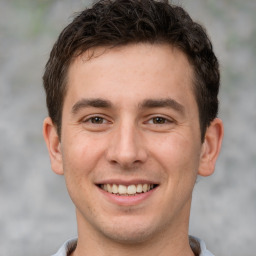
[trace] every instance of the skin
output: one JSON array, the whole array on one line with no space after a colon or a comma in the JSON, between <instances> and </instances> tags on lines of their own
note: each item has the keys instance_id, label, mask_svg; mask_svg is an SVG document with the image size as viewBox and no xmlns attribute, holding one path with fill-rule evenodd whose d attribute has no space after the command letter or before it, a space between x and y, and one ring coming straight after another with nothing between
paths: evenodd
<instances>
[{"instance_id":1,"label":"skin","mask_svg":"<svg viewBox=\"0 0 256 256\"><path fill-rule=\"evenodd\" d=\"M207 176L212 174L220 148L223 135L223 126L220 119L215 119L207 129L204 142L201 144L198 108L192 88L193 71L186 56L180 51L168 45L135 44L106 50L102 48L95 49L95 57L88 60L88 53L76 58L70 67L68 75L68 88L63 108L61 141L57 134L56 128L49 117L45 119L43 130L51 161L53 172L64 176L70 196L76 206L78 229L78 245L73 255L132 255L193 255L188 240L188 226L192 193L197 175ZM120 202L110 197L108 193L99 188L98 184L109 183L133 184L142 182L153 183L158 185L140 202L129 200Z\"/></svg>"}]
</instances>

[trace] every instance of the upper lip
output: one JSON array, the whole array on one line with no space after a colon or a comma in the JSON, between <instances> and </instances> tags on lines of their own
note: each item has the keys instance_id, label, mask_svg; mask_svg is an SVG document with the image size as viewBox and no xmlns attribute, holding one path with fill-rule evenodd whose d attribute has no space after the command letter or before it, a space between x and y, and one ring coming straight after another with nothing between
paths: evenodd
<instances>
[{"instance_id":1,"label":"upper lip","mask_svg":"<svg viewBox=\"0 0 256 256\"><path fill-rule=\"evenodd\" d=\"M116 184L128 186L130 185L147 184L151 184L158 185L159 183L160 182L151 181L153 180L143 179L139 179L129 180L125 179L127 180L121 179L105 179L107 180L102 180L98 182L96 182L96 185L112 184Z\"/></svg>"}]
</instances>

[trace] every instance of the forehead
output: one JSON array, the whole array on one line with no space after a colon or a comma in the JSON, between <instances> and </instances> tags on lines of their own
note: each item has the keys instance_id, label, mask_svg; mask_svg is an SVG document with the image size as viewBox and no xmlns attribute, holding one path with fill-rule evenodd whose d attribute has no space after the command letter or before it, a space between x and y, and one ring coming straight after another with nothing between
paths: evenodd
<instances>
[{"instance_id":1,"label":"forehead","mask_svg":"<svg viewBox=\"0 0 256 256\"><path fill-rule=\"evenodd\" d=\"M177 95L180 90L181 96L185 92L193 94L193 70L185 54L176 48L166 44L143 44L141 43L111 48L101 47L91 49L74 59L70 66L68 71L67 88L67 92L78 96L82 89L89 97L96 93L101 93L100 97L111 93L113 97L119 90L126 90L127 96L137 94L141 91L145 94L163 94L163 91L171 94L175 91Z\"/></svg>"}]
</instances>

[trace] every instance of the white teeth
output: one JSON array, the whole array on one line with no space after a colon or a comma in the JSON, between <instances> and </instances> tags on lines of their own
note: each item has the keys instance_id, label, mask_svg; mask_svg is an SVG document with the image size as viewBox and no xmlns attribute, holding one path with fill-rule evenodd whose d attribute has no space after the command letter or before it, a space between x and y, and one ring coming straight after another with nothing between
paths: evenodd
<instances>
[{"instance_id":1,"label":"white teeth","mask_svg":"<svg viewBox=\"0 0 256 256\"><path fill-rule=\"evenodd\" d=\"M142 188L143 192L147 192L148 190L148 186L149 188L148 184L143 184Z\"/></svg>"},{"instance_id":2,"label":"white teeth","mask_svg":"<svg viewBox=\"0 0 256 256\"><path fill-rule=\"evenodd\" d=\"M112 189L112 193L117 194L118 192L118 186L115 184L113 184Z\"/></svg>"},{"instance_id":3,"label":"white teeth","mask_svg":"<svg viewBox=\"0 0 256 256\"><path fill-rule=\"evenodd\" d=\"M123 185L119 185L118 189L118 193L122 195L125 194L127 194L127 187ZM108 192L110 192L109 189Z\"/></svg>"},{"instance_id":4,"label":"white teeth","mask_svg":"<svg viewBox=\"0 0 256 256\"><path fill-rule=\"evenodd\" d=\"M103 184L105 185L101 185L101 188L106 191L110 193L122 195L134 195L137 193L148 192L149 190L154 188L154 185L152 184L143 184L124 186L126 185L108 184Z\"/></svg>"},{"instance_id":5,"label":"white teeth","mask_svg":"<svg viewBox=\"0 0 256 256\"><path fill-rule=\"evenodd\" d=\"M109 184L107 184L107 188L108 192L112 193L112 186Z\"/></svg>"},{"instance_id":6,"label":"white teeth","mask_svg":"<svg viewBox=\"0 0 256 256\"><path fill-rule=\"evenodd\" d=\"M129 185L127 189L127 194L136 194L136 186L134 185Z\"/></svg>"},{"instance_id":7,"label":"white teeth","mask_svg":"<svg viewBox=\"0 0 256 256\"><path fill-rule=\"evenodd\" d=\"M143 189L142 188L142 184L138 184L137 187L136 192L138 193L142 193Z\"/></svg>"}]
</instances>

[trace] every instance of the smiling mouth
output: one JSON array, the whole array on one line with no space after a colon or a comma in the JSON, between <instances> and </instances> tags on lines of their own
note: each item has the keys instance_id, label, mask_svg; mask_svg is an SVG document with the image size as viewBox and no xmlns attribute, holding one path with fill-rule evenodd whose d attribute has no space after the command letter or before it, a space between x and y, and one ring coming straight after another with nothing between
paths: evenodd
<instances>
[{"instance_id":1,"label":"smiling mouth","mask_svg":"<svg viewBox=\"0 0 256 256\"><path fill-rule=\"evenodd\" d=\"M139 194L148 192L151 190L155 189L158 185L156 184L140 184L134 185L136 184L128 185L128 186L120 184L100 184L99 187L105 191L109 193L121 196L134 196Z\"/></svg>"}]
</instances>

